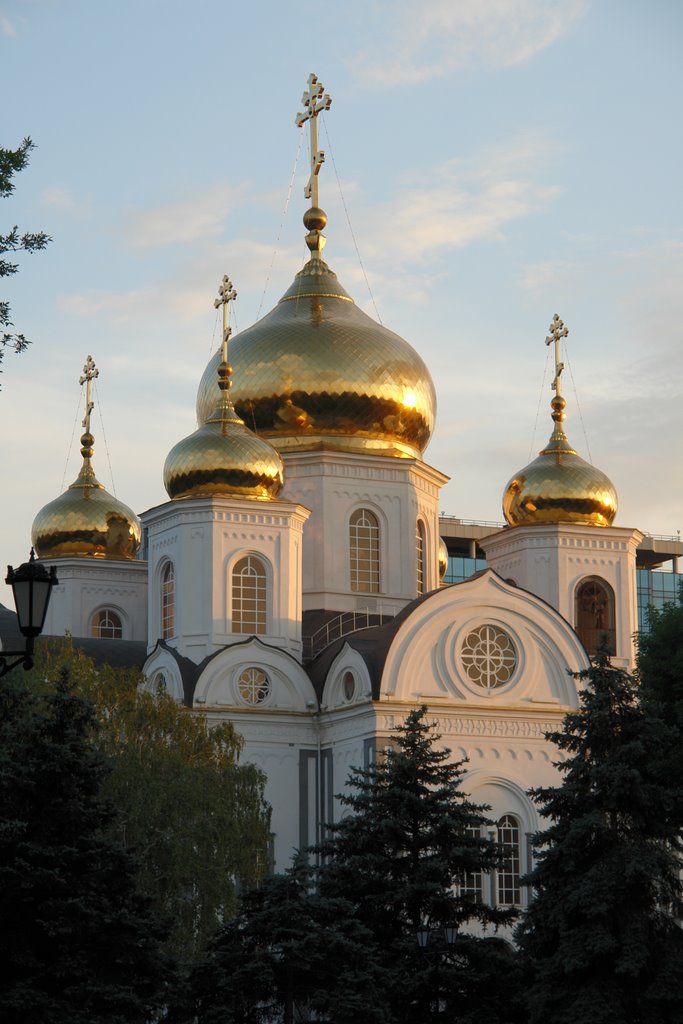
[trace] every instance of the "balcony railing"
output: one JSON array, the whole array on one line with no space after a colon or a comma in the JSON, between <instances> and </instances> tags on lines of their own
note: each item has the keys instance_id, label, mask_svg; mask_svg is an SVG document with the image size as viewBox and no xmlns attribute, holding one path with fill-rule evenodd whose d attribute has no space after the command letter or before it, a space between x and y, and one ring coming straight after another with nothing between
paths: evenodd
<instances>
[{"instance_id":1,"label":"balcony railing","mask_svg":"<svg viewBox=\"0 0 683 1024\"><path fill-rule=\"evenodd\" d=\"M303 658L305 662L310 662L328 646L344 636L362 629L380 625L391 620L395 616L372 612L355 611L342 613L325 624L309 637L303 636Z\"/></svg>"}]
</instances>

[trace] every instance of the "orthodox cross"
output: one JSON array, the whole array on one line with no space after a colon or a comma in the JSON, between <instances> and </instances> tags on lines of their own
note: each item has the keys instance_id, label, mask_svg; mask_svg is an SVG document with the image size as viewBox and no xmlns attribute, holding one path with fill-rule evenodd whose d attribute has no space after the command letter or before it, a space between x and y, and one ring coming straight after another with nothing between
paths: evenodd
<instances>
[{"instance_id":1,"label":"orthodox cross","mask_svg":"<svg viewBox=\"0 0 683 1024\"><path fill-rule=\"evenodd\" d=\"M228 342L231 332L229 324L229 303L236 298L237 293L227 275L224 275L219 290L219 295L214 301L214 306L217 310L221 305L223 309L223 329L221 353L221 362L218 368L219 387L224 397L223 402L229 401L228 393L232 385L231 377L232 369L228 363Z\"/></svg>"},{"instance_id":2,"label":"orthodox cross","mask_svg":"<svg viewBox=\"0 0 683 1024\"><path fill-rule=\"evenodd\" d=\"M222 358L224 362L227 362L227 346L231 331L229 324L229 302L236 299L237 294L228 276L224 274L219 290L219 297L214 300L214 306L217 310L221 305L223 308L223 327Z\"/></svg>"},{"instance_id":3,"label":"orthodox cross","mask_svg":"<svg viewBox=\"0 0 683 1024\"><path fill-rule=\"evenodd\" d=\"M324 94L324 87L315 74L311 73L308 78L308 87L302 96L303 112L298 112L295 119L296 127L302 127L306 121L310 123L311 174L304 191L305 198L310 199L313 208L317 208L319 204L318 199L318 175L325 158L324 151L318 149L317 126L317 117L319 112L330 108L332 100L329 94Z\"/></svg>"},{"instance_id":4,"label":"orthodox cross","mask_svg":"<svg viewBox=\"0 0 683 1024\"><path fill-rule=\"evenodd\" d=\"M555 349L555 375L550 387L560 396L560 377L565 365L560 360L560 343L562 338L568 336L568 329L560 318L558 314L555 314L549 328L550 334L545 340L547 346L554 343Z\"/></svg>"},{"instance_id":5,"label":"orthodox cross","mask_svg":"<svg viewBox=\"0 0 683 1024\"><path fill-rule=\"evenodd\" d=\"M99 371L96 367L91 355L88 355L83 369L83 373L79 379L80 386L86 383L86 392L85 413L82 425L86 433L90 434L90 415L94 407L91 389L93 380L99 376Z\"/></svg>"}]
</instances>

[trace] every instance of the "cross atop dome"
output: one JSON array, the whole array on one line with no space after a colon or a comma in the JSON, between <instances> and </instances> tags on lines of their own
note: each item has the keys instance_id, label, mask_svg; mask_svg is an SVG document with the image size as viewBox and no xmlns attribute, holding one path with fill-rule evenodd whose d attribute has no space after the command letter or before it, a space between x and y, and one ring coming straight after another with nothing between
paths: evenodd
<instances>
[{"instance_id":1,"label":"cross atop dome","mask_svg":"<svg viewBox=\"0 0 683 1024\"><path fill-rule=\"evenodd\" d=\"M560 377L565 365L560 360L560 347L561 339L568 336L569 331L557 313L555 314L549 328L550 334L544 339L547 346L554 344L555 348L555 375L550 387L555 391L557 396L561 397L560 386Z\"/></svg>"},{"instance_id":2,"label":"cross atop dome","mask_svg":"<svg viewBox=\"0 0 683 1024\"><path fill-rule=\"evenodd\" d=\"M92 394L91 387L93 380L99 376L99 369L97 368L91 355L88 355L83 369L83 373L78 380L81 386L86 382L86 392L85 413L82 425L86 433L90 435L90 416L94 406L92 399Z\"/></svg>"},{"instance_id":3,"label":"cross atop dome","mask_svg":"<svg viewBox=\"0 0 683 1024\"><path fill-rule=\"evenodd\" d=\"M324 92L324 87L315 74L311 73L308 78L307 89L303 94L301 102L305 110L296 113L295 122L298 127L303 127L308 120L310 128L311 173L304 191L305 198L311 200L311 205L304 215L304 224L308 231L306 242L313 256L320 256L326 240L321 232L327 221L326 213L319 208L318 175L325 158L325 152L318 149L317 117L320 112L329 109L332 101L330 95Z\"/></svg>"}]
</instances>

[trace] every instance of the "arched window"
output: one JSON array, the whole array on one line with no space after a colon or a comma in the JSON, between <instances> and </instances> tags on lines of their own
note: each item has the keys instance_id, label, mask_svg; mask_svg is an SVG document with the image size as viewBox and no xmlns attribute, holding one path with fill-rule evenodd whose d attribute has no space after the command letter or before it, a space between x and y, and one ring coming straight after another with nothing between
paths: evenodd
<instances>
[{"instance_id":1,"label":"arched window","mask_svg":"<svg viewBox=\"0 0 683 1024\"><path fill-rule=\"evenodd\" d=\"M511 815L505 815L498 821L498 842L502 849L503 859L498 869L497 876L497 904L504 906L521 906L521 891L520 882L521 866L520 827L516 818Z\"/></svg>"},{"instance_id":2,"label":"arched window","mask_svg":"<svg viewBox=\"0 0 683 1024\"><path fill-rule=\"evenodd\" d=\"M232 575L232 629L234 633L253 634L265 634L267 627L267 579L265 567L259 559L252 555L247 555L236 562Z\"/></svg>"},{"instance_id":3,"label":"arched window","mask_svg":"<svg viewBox=\"0 0 683 1024\"><path fill-rule=\"evenodd\" d=\"M589 577L582 581L576 590L576 630L588 654L595 654L601 645L606 645L608 654L614 654L616 650L615 607L614 592L607 582L597 577Z\"/></svg>"},{"instance_id":4,"label":"arched window","mask_svg":"<svg viewBox=\"0 0 683 1024\"><path fill-rule=\"evenodd\" d=\"M167 562L162 572L161 581L161 635L163 639L169 639L175 635L175 576L174 567L171 562Z\"/></svg>"},{"instance_id":5,"label":"arched window","mask_svg":"<svg viewBox=\"0 0 683 1024\"><path fill-rule=\"evenodd\" d=\"M424 595L425 589L425 530L424 523L418 519L416 523L416 534L415 538L416 546L416 591L418 596Z\"/></svg>"},{"instance_id":6,"label":"arched window","mask_svg":"<svg viewBox=\"0 0 683 1024\"><path fill-rule=\"evenodd\" d=\"M350 574L351 590L355 592L376 593L380 591L380 536L379 523L375 515L367 509L358 509L351 515L349 523L350 558Z\"/></svg>"},{"instance_id":7,"label":"arched window","mask_svg":"<svg viewBox=\"0 0 683 1024\"><path fill-rule=\"evenodd\" d=\"M95 638L110 639L121 639L123 634L121 618L116 612L109 608L99 609L93 616L91 627L91 636Z\"/></svg>"}]
</instances>

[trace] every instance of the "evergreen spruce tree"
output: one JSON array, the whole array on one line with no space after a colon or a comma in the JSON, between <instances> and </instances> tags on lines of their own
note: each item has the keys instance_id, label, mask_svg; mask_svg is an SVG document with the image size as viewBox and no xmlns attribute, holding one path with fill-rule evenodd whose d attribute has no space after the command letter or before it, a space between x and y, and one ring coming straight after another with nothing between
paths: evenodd
<instances>
[{"instance_id":1,"label":"evergreen spruce tree","mask_svg":"<svg viewBox=\"0 0 683 1024\"><path fill-rule=\"evenodd\" d=\"M384 1024L387 1019L381 1002L376 996L378 968L366 958L368 934L342 900L324 898L315 891L313 873L304 856L298 856L287 874L270 877L263 885L244 894L237 917L217 932L203 960L194 968L184 993L170 1016L173 1023L184 1024L194 1021L204 1024L293 1024L311 1020Z\"/></svg>"},{"instance_id":2,"label":"evergreen spruce tree","mask_svg":"<svg viewBox=\"0 0 683 1024\"><path fill-rule=\"evenodd\" d=\"M320 892L324 896L344 899L356 918L369 929L368 957L381 968L384 987L376 992L391 1021L421 1024L434 1012L462 1022L512 1022L518 1019L517 962L508 944L497 936L482 937L482 931L510 922L515 912L508 908L493 908L482 903L470 881L481 872L489 871L499 863L499 849L483 832L488 808L471 803L461 789L464 764L450 762L450 751L435 748L436 732L422 709L411 712L387 751L370 770L352 772L351 792L341 798L351 813L332 827L317 852L321 859ZM421 950L417 932L426 925L431 933L430 943ZM457 929L454 943L446 943L447 929Z\"/></svg>"},{"instance_id":3,"label":"evergreen spruce tree","mask_svg":"<svg viewBox=\"0 0 683 1024\"><path fill-rule=\"evenodd\" d=\"M585 683L579 710L568 715L562 732L548 735L568 759L557 764L564 777L560 787L535 790L532 795L550 826L534 838L539 860L529 877L535 896L516 934L533 975L528 997L530 1024L659 1024L683 1021L683 934L672 912L680 896L680 838L671 818L671 793L650 766L659 749L671 737L661 720L642 711L633 678L611 666L606 654L600 654L593 667L578 676Z\"/></svg>"},{"instance_id":4,"label":"evergreen spruce tree","mask_svg":"<svg viewBox=\"0 0 683 1024\"><path fill-rule=\"evenodd\" d=\"M73 695L65 672L52 696L42 701L30 692L21 676L13 672L3 680L0 692L0 1021L7 1024L148 1024L166 1001L167 966L160 953L161 928L146 898L137 891L134 862L112 835L112 806L101 797L101 787L109 768L89 739L94 726L92 705Z\"/></svg>"}]
</instances>

